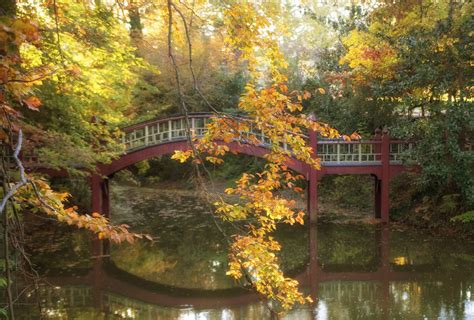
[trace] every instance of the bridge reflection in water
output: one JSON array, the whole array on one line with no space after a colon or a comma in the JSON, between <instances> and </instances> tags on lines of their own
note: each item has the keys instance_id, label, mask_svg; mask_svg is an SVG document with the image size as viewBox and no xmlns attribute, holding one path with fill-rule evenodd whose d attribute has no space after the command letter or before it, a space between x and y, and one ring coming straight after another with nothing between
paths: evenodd
<instances>
[{"instance_id":1,"label":"bridge reflection in water","mask_svg":"<svg viewBox=\"0 0 474 320\"><path fill-rule=\"evenodd\" d=\"M299 306L287 315L288 319L421 319L423 314L428 319L465 319L472 311L474 317L474 302L470 296L471 288L473 284L471 272L454 272L446 284L446 274L426 271L439 269L436 261L423 265L412 264L406 257L390 258L390 232L387 226L378 226L374 238L378 252L376 256L377 264L364 267L362 271L344 271L344 264L322 263L320 258L326 248L319 248L318 229L314 224L310 229L309 236L310 258L306 269L295 276L302 286L302 290L313 297L314 303L308 306ZM116 272L106 257L96 257L89 273L78 277L51 277L46 279L49 285L40 286L40 295L44 314L52 318L70 318L75 319L81 316L85 319L103 318L107 316L130 319L264 319L270 316L266 304L258 296L247 290L220 291L210 292L195 290L173 290L173 288L151 286L145 282L134 281L122 271ZM449 293L440 299L440 287ZM437 301L433 304L428 296L433 293ZM27 315L20 319L29 319ZM344 261L350 265L352 261Z\"/></svg>"}]
</instances>

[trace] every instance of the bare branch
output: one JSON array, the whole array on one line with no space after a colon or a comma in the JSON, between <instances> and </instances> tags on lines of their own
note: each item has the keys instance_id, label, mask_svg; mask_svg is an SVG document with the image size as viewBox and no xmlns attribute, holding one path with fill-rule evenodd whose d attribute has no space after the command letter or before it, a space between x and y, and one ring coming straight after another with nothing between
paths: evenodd
<instances>
[{"instance_id":1,"label":"bare branch","mask_svg":"<svg viewBox=\"0 0 474 320\"><path fill-rule=\"evenodd\" d=\"M23 138L23 133L21 129L19 131L17 144L13 154L13 158L18 166L20 173L20 181L11 187L4 196L0 205L0 214L3 213L7 203L14 195L18 190L20 188L28 183L28 180L25 175L25 170L19 158L19 152L20 154Z\"/></svg>"}]
</instances>

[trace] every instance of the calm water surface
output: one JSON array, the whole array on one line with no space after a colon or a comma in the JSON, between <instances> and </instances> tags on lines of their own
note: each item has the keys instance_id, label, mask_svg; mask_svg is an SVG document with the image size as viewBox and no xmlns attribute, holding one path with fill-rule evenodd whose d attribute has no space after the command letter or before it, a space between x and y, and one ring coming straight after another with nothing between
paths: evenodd
<instances>
[{"instance_id":1,"label":"calm water surface","mask_svg":"<svg viewBox=\"0 0 474 320\"><path fill-rule=\"evenodd\" d=\"M44 319L270 319L269 302L262 301L253 293L225 275L227 264L227 244L204 203L189 192L166 190L156 190L114 186L112 202L112 218L115 223L128 223L136 231L149 233L156 237L155 243L144 241L133 244L106 246L106 256L96 257L94 246L84 233L50 230L38 225L31 226L30 235L31 250L35 253L35 261L45 281L38 290L39 300L31 288L26 290L18 306L19 319L40 319L40 310ZM316 226L281 227L274 236L284 245L280 256L285 273L299 280L303 292L312 295L315 302L310 305L298 306L283 319L474 319L474 243L429 236L420 232L398 230L369 225L320 224ZM223 226L225 232L232 233L232 227Z\"/></svg>"}]
</instances>

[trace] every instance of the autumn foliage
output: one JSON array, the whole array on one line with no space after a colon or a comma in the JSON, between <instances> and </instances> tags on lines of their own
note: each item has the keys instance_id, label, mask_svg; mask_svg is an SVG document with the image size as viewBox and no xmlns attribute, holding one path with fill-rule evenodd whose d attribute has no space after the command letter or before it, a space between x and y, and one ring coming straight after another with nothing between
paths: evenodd
<instances>
[{"instance_id":1,"label":"autumn foliage","mask_svg":"<svg viewBox=\"0 0 474 320\"><path fill-rule=\"evenodd\" d=\"M214 203L216 207L216 214L224 220L233 222L241 220L248 221L246 233L234 236L229 256L230 262L228 274L237 279L245 276L259 293L278 302L283 309L288 310L296 303L311 301L310 297L305 297L298 291L298 282L285 276L279 266L278 253L280 246L271 235L280 223L292 224L296 223L303 224L304 212L293 209L295 203L278 194L281 189L288 188L297 193L302 191L294 182L305 177L299 175L295 175L287 167L286 163L291 156L316 169L321 167L312 147L307 145L303 135L310 129L325 137L334 138L339 137L339 133L326 124L318 122L301 113L303 100L312 97L310 92L288 91L287 78L284 71L288 64L279 48L276 36L270 29L272 22L260 6L248 3L236 3L225 9L226 47L229 52L235 51L239 52L239 60L247 65L250 77L239 103L239 109L249 118L241 119L230 116L217 116L207 127L207 131L203 137L196 140L193 149L185 152L176 151L173 158L182 162L190 158L199 165L203 158L212 163L222 163L221 157L230 150L219 142L238 141L242 143L257 145L262 144L253 132L249 134L251 127L269 139L270 151L265 157L267 162L263 171L256 174L244 173L236 183L236 187L227 189L225 193L237 195L241 201L232 204L222 199Z\"/></svg>"},{"instance_id":2,"label":"autumn foliage","mask_svg":"<svg viewBox=\"0 0 474 320\"><path fill-rule=\"evenodd\" d=\"M0 142L3 148L2 158L3 164L2 175L6 186L3 191L4 196L15 184L14 172L10 172L9 166L12 162L8 155L12 155L14 150L23 148L32 141L28 141L19 147L16 140L21 127L27 127L27 136L38 132L25 124L23 113L24 109L41 112L42 101L35 94L35 88L55 72L55 67L45 64L33 65L24 60L22 52L25 48L32 47L41 48L41 36L38 25L34 21L24 18L0 17ZM86 214L79 214L74 206L66 207L69 194L53 191L45 180L24 173L21 169L19 173L26 176L20 178L25 182L13 197L14 202L18 209L25 210L25 212L41 212L53 217L62 222L92 231L101 239L106 238L116 242L127 241L132 242L137 238L145 236L129 232L127 225L114 226L104 217L98 213Z\"/></svg>"}]
</instances>

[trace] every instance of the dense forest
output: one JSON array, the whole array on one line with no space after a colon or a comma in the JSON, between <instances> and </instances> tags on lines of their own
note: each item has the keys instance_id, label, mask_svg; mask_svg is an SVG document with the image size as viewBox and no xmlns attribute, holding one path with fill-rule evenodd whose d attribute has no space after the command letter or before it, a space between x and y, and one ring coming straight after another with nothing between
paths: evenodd
<instances>
[{"instance_id":1,"label":"dense forest","mask_svg":"<svg viewBox=\"0 0 474 320\"><path fill-rule=\"evenodd\" d=\"M0 284L6 289L4 315L14 319L12 287L17 273L33 273L29 254L23 249L24 223L31 215L39 215L89 230L99 238L117 242L153 241L149 235L130 231L127 225L116 225L90 207L89 181L99 174L97 165L109 163L124 153L121 128L157 118L206 112L216 115L203 136L196 139L187 127L189 150L175 152L172 157L152 158L136 164L118 175L122 180L154 182L185 178L200 186L224 180L228 187L224 192L243 201L233 202L224 197L210 201L216 216L240 229L229 245L229 276L248 281L260 294L278 302L282 310L291 309L295 303L311 302L311 298L298 291L298 282L284 275L275 254L282 247L271 235L279 224L303 224L306 218L304 210L295 209L293 197L307 189L305 178L289 169L286 163L288 155L315 169L321 169L321 163L301 135L313 131L320 139L371 140L377 132L389 133L392 138L412 142L413 147L405 154L419 169L402 174L391 182L391 221L464 239L474 236L474 117L472 56L474 30L473 7L469 1L293 1L55 0L51 1L3 0L0 6L0 139L2 150L2 182L0 211L2 223L3 274ZM331 176L322 180L327 197L350 209L365 208L361 195L371 193L361 179L350 176ZM228 147L215 141L231 142L251 127L268 136L272 149L261 161L232 155ZM58 182L48 176L47 172L64 172L69 177ZM254 135L246 143L259 144ZM292 151L281 148L287 144Z\"/></svg>"}]
</instances>

